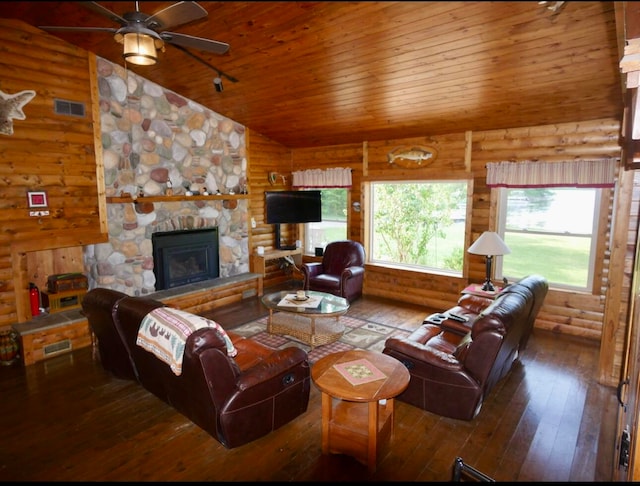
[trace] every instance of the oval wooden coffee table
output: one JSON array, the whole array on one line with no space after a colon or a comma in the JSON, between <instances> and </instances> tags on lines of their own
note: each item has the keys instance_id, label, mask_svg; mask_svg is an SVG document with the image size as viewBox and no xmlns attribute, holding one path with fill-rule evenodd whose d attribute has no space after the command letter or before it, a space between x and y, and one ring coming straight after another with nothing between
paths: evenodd
<instances>
[{"instance_id":1,"label":"oval wooden coffee table","mask_svg":"<svg viewBox=\"0 0 640 486\"><path fill-rule=\"evenodd\" d=\"M338 318L349 310L349 303L347 299L327 293L314 291L305 291L309 301L298 301L294 299L296 291L281 291L268 294L262 297L261 301L269 310L269 317L266 331L272 334L289 335L309 345L312 349L317 346L328 344L339 340L344 332L344 326Z\"/></svg>"},{"instance_id":2,"label":"oval wooden coffee table","mask_svg":"<svg viewBox=\"0 0 640 486\"><path fill-rule=\"evenodd\" d=\"M329 355L317 361L311 368L311 375L315 384L322 393L322 454L339 453L350 455L367 466L370 472L375 472L378 458L386 445L390 443L394 433L394 398L405 390L409 384L410 374L404 365L396 359L378 352L361 350L352 350Z\"/></svg>"}]
</instances>

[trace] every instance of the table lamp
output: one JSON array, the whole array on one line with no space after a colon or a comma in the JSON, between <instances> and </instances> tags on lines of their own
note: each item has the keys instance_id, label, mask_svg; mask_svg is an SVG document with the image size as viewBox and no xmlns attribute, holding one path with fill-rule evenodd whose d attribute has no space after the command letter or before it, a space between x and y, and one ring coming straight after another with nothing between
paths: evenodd
<instances>
[{"instance_id":1,"label":"table lamp","mask_svg":"<svg viewBox=\"0 0 640 486\"><path fill-rule=\"evenodd\" d=\"M491 281L491 269L493 256L503 255L511 253L510 250L501 238L496 232L486 231L467 249L469 253L486 256L486 280L483 285L482 290L485 291L494 292L495 289Z\"/></svg>"}]
</instances>

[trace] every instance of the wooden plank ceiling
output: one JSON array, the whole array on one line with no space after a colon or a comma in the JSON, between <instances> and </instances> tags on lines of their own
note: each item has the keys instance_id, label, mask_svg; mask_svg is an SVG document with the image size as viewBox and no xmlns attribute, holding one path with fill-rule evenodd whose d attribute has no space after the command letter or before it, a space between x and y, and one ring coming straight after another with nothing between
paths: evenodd
<instances>
[{"instance_id":1,"label":"wooden plank ceiling","mask_svg":"<svg viewBox=\"0 0 640 486\"><path fill-rule=\"evenodd\" d=\"M209 12L206 19L168 29L175 32L222 41L232 46L225 56L189 50L196 58L168 44L155 66L127 66L130 70L232 119L288 147L308 147L479 130L531 126L614 117L622 120L623 103L614 2L566 2L555 12L535 2L197 2ZM81 2L0 2L0 17L18 18L33 26L120 27L115 22L84 7ZM51 34L124 66L122 49L109 32L57 32ZM105 2L99 4L118 14L138 10L150 14L174 2ZM233 83L223 75L223 92L216 91L212 82L217 73L207 63L238 81Z\"/></svg>"}]
</instances>

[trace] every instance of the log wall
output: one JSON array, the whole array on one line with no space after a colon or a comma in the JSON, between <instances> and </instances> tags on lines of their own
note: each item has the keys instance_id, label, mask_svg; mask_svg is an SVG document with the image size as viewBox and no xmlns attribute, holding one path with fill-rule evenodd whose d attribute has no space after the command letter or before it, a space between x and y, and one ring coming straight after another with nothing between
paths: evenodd
<instances>
[{"instance_id":1,"label":"log wall","mask_svg":"<svg viewBox=\"0 0 640 486\"><path fill-rule=\"evenodd\" d=\"M255 252L257 246L264 246L266 251L275 250L275 237L274 226L265 222L265 201L264 192L272 190L285 190L291 188L291 154L290 150L255 132L248 130L247 135L248 158L249 162L248 171L250 218L252 219L249 244L250 252ZM285 274L279 267L278 261L267 261L263 284L268 287L279 284L289 279L290 275ZM283 239L290 240L297 239L297 228L293 225L281 225L281 234ZM273 185L269 181L269 172L274 172L286 178L284 182L280 176Z\"/></svg>"},{"instance_id":2,"label":"log wall","mask_svg":"<svg viewBox=\"0 0 640 486\"><path fill-rule=\"evenodd\" d=\"M0 19L0 90L8 96L24 90L35 90L36 96L22 108L26 120L13 119L13 135L0 135L0 328L31 318L28 296L28 284L32 281L42 289L51 270L65 267L65 271L82 271L82 245L100 242L106 226L104 204L99 197L103 182L102 161L95 148L101 146L99 134L94 125L94 120L99 120L95 76L95 57L83 50L25 24ZM48 208L49 216L31 217L27 202L27 191L45 191L48 197ZM77 102L85 105L85 117L54 114L54 99Z\"/></svg>"}]
</instances>

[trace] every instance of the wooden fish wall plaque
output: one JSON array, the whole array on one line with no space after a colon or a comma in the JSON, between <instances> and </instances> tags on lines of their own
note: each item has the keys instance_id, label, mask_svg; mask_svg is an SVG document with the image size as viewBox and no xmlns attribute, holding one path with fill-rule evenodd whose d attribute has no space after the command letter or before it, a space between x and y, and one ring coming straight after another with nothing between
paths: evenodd
<instances>
[{"instance_id":1,"label":"wooden fish wall plaque","mask_svg":"<svg viewBox=\"0 0 640 486\"><path fill-rule=\"evenodd\" d=\"M390 164L394 164L402 168L415 169L424 167L436 160L438 153L434 147L426 146L413 146L409 147L405 146L401 146L394 149L388 153L388 160Z\"/></svg>"}]
</instances>

